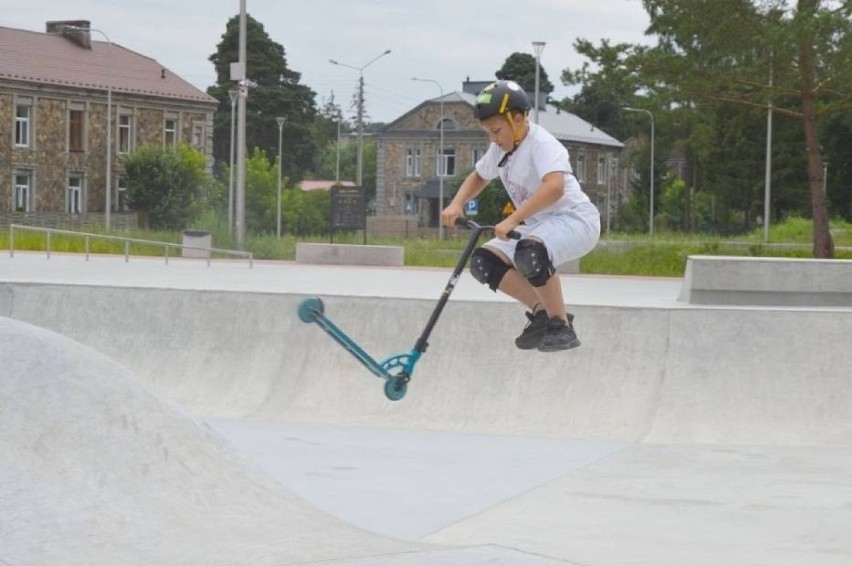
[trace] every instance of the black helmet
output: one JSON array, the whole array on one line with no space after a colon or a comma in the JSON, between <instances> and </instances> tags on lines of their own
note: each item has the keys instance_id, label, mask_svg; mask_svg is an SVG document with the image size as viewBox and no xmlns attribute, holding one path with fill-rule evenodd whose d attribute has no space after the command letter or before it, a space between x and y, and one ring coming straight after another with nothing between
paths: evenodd
<instances>
[{"instance_id":1,"label":"black helmet","mask_svg":"<svg viewBox=\"0 0 852 566\"><path fill-rule=\"evenodd\" d=\"M531 107L527 96L523 89L514 81L499 80L486 87L477 95L474 108L474 115L480 121L497 114L505 114L513 110L527 113Z\"/></svg>"}]
</instances>

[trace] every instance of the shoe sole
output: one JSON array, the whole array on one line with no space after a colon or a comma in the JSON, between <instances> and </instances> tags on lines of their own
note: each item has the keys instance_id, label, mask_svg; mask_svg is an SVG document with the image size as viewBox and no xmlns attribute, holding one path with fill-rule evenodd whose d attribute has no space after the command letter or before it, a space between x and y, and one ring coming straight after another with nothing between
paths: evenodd
<instances>
[{"instance_id":1,"label":"shoe sole","mask_svg":"<svg viewBox=\"0 0 852 566\"><path fill-rule=\"evenodd\" d=\"M545 335L544 330L537 336L533 337L525 336L523 341L519 341L517 338L515 342L517 348L523 350L530 350L537 349Z\"/></svg>"},{"instance_id":2,"label":"shoe sole","mask_svg":"<svg viewBox=\"0 0 852 566\"><path fill-rule=\"evenodd\" d=\"M540 344L537 349L541 352L554 352L566 350L575 348L579 347L582 343L576 338L573 340L565 344L542 345Z\"/></svg>"}]
</instances>

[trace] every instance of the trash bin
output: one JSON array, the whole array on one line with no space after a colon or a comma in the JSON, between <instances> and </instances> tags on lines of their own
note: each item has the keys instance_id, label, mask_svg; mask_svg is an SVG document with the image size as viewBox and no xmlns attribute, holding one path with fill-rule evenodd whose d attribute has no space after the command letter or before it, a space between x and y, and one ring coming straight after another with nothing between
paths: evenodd
<instances>
[{"instance_id":1,"label":"trash bin","mask_svg":"<svg viewBox=\"0 0 852 566\"><path fill-rule=\"evenodd\" d=\"M212 237L211 233L207 231L191 230L184 230L182 233L182 244L185 246L194 246L191 248L181 248L182 257L191 258L202 258L206 259L210 258L210 249L212 246ZM195 249L197 248L207 248L205 249Z\"/></svg>"}]
</instances>

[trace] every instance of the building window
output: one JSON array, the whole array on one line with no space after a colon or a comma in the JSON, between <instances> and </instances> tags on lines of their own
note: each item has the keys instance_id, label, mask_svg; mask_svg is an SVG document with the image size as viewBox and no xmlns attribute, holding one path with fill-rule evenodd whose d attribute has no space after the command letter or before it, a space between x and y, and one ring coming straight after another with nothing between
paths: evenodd
<instances>
[{"instance_id":1,"label":"building window","mask_svg":"<svg viewBox=\"0 0 852 566\"><path fill-rule=\"evenodd\" d=\"M132 141L132 116L128 114L119 114L118 135L118 152L122 154L126 154L130 152L132 148L131 139Z\"/></svg>"},{"instance_id":2,"label":"building window","mask_svg":"<svg viewBox=\"0 0 852 566\"><path fill-rule=\"evenodd\" d=\"M606 158L603 154L598 156L597 171L597 182L600 186L606 184L607 169L606 162Z\"/></svg>"},{"instance_id":3,"label":"building window","mask_svg":"<svg viewBox=\"0 0 852 566\"><path fill-rule=\"evenodd\" d=\"M205 124L201 122L194 122L193 125L193 145L200 150L204 150L205 134Z\"/></svg>"},{"instance_id":4,"label":"building window","mask_svg":"<svg viewBox=\"0 0 852 566\"><path fill-rule=\"evenodd\" d=\"M68 115L68 150L71 152L84 152L84 111L81 109L70 108Z\"/></svg>"},{"instance_id":5,"label":"building window","mask_svg":"<svg viewBox=\"0 0 852 566\"><path fill-rule=\"evenodd\" d=\"M579 150L577 155L576 168L576 176L579 182L581 183L585 182L586 178L585 154L583 150Z\"/></svg>"},{"instance_id":6,"label":"building window","mask_svg":"<svg viewBox=\"0 0 852 566\"><path fill-rule=\"evenodd\" d=\"M172 146L176 145L177 141L177 119L165 119L164 126L164 142L166 146Z\"/></svg>"},{"instance_id":7,"label":"building window","mask_svg":"<svg viewBox=\"0 0 852 566\"><path fill-rule=\"evenodd\" d=\"M66 197L66 212L73 214L80 214L82 210L83 177L79 175L70 175L68 178L67 192Z\"/></svg>"},{"instance_id":8,"label":"building window","mask_svg":"<svg viewBox=\"0 0 852 566\"><path fill-rule=\"evenodd\" d=\"M18 172L15 176L15 187L13 207L13 211L22 212L33 212L32 203L32 172Z\"/></svg>"},{"instance_id":9,"label":"building window","mask_svg":"<svg viewBox=\"0 0 852 566\"><path fill-rule=\"evenodd\" d=\"M16 147L30 147L32 114L32 106L25 104L16 104L15 123L15 140L14 142Z\"/></svg>"},{"instance_id":10,"label":"building window","mask_svg":"<svg viewBox=\"0 0 852 566\"><path fill-rule=\"evenodd\" d=\"M405 202L404 206L405 214L412 215L417 214L418 210L417 201L416 195L411 192L406 192L404 202Z\"/></svg>"},{"instance_id":11,"label":"building window","mask_svg":"<svg viewBox=\"0 0 852 566\"><path fill-rule=\"evenodd\" d=\"M117 204L116 209L120 212L125 212L129 211L129 207L127 203L127 177L124 175L118 175L117 194Z\"/></svg>"},{"instance_id":12,"label":"building window","mask_svg":"<svg viewBox=\"0 0 852 566\"><path fill-rule=\"evenodd\" d=\"M421 177L421 150L418 148L411 148L406 150L406 177Z\"/></svg>"},{"instance_id":13,"label":"building window","mask_svg":"<svg viewBox=\"0 0 852 566\"><path fill-rule=\"evenodd\" d=\"M455 175L455 149L451 148L444 148L442 153L439 152L438 157L436 174L439 176L451 176Z\"/></svg>"}]
</instances>

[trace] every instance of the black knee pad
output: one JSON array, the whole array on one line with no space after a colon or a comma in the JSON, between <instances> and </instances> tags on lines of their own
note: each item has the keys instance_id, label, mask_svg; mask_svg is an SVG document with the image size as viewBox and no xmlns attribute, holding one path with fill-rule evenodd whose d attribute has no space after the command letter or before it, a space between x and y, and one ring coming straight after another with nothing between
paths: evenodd
<instances>
[{"instance_id":1,"label":"black knee pad","mask_svg":"<svg viewBox=\"0 0 852 566\"><path fill-rule=\"evenodd\" d=\"M492 251L484 247L479 247L472 253L470 261L470 269L471 273L476 280L483 284L487 284L492 291L496 291L499 285L506 273L511 267L505 263Z\"/></svg>"},{"instance_id":2,"label":"black knee pad","mask_svg":"<svg viewBox=\"0 0 852 566\"><path fill-rule=\"evenodd\" d=\"M519 241L516 247L514 258L515 265L520 273L535 287L540 287L545 285L550 278L556 271L549 257L546 246L541 242L537 240L525 238Z\"/></svg>"}]
</instances>

